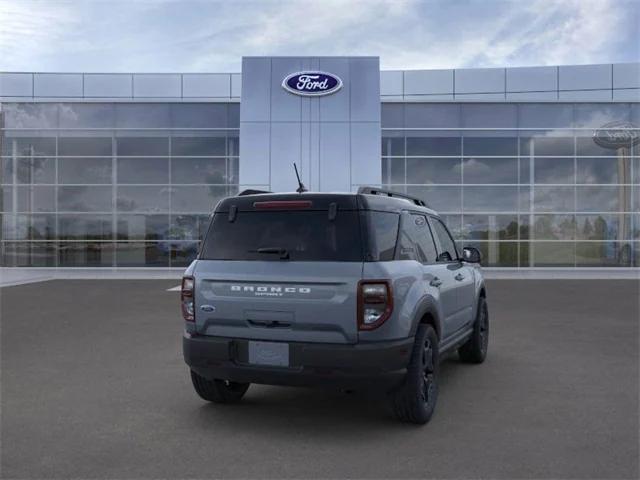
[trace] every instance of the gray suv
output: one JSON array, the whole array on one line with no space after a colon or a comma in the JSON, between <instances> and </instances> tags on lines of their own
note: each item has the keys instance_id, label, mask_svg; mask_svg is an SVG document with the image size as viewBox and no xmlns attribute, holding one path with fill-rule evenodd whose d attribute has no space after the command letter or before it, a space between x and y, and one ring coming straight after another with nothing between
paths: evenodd
<instances>
[{"instance_id":1,"label":"gray suv","mask_svg":"<svg viewBox=\"0 0 640 480\"><path fill-rule=\"evenodd\" d=\"M344 389L374 389L386 392L394 414L401 420L414 423L427 423L437 402L439 362L444 355L456 350L462 362L481 363L486 358L488 339L488 313L479 252L473 248L458 249L444 222L420 199L365 186L356 193L257 193L251 190L223 200L216 207L197 259L189 266L182 281L181 303L185 326L183 349L195 391L205 400L220 403L239 402L251 383L300 386L329 385Z\"/></svg>"}]
</instances>

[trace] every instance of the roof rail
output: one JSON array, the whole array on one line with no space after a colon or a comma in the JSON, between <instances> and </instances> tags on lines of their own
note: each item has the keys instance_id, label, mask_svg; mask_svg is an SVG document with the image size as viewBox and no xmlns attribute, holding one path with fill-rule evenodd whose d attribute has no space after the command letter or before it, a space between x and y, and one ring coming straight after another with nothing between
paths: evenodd
<instances>
[{"instance_id":1,"label":"roof rail","mask_svg":"<svg viewBox=\"0 0 640 480\"><path fill-rule=\"evenodd\" d=\"M261 190L253 189L246 189L236 195L238 196L242 196L258 194L272 193L274 192Z\"/></svg>"},{"instance_id":2,"label":"roof rail","mask_svg":"<svg viewBox=\"0 0 640 480\"><path fill-rule=\"evenodd\" d=\"M425 201L416 197L401 193L388 190L381 189L376 187L364 186L360 186L357 192L359 194L365 194L385 196L407 200L419 206L425 207L429 208Z\"/></svg>"}]
</instances>

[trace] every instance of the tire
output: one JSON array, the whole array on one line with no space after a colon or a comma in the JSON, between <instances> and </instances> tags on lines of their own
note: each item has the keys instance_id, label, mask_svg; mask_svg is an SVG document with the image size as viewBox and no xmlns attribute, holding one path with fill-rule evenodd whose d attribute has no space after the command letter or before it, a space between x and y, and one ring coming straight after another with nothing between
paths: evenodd
<instances>
[{"instance_id":1,"label":"tire","mask_svg":"<svg viewBox=\"0 0 640 480\"><path fill-rule=\"evenodd\" d=\"M489 335L489 319L487 303L485 297L480 297L479 299L477 312L472 334L465 344L458 348L458 352L460 360L467 363L473 363L478 364L484 362L487 354Z\"/></svg>"},{"instance_id":2,"label":"tire","mask_svg":"<svg viewBox=\"0 0 640 480\"><path fill-rule=\"evenodd\" d=\"M239 402L247 391L250 385L249 383L239 383L216 379L209 380L199 375L192 370L190 371L192 383L196 392L202 399L216 403L222 403L226 404Z\"/></svg>"},{"instance_id":3,"label":"tire","mask_svg":"<svg viewBox=\"0 0 640 480\"><path fill-rule=\"evenodd\" d=\"M439 361L438 338L436 333L432 326L421 323L417 330L406 379L402 387L397 391L391 393L391 405L394 416L400 421L417 424L425 424L431 419L437 402L438 392L438 381Z\"/></svg>"}]
</instances>

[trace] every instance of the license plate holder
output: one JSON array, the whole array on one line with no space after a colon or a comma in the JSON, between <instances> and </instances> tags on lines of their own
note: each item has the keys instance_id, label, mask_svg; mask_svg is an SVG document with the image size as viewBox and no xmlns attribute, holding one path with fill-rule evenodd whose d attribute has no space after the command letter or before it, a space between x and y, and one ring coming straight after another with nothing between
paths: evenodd
<instances>
[{"instance_id":1,"label":"license plate holder","mask_svg":"<svg viewBox=\"0 0 640 480\"><path fill-rule=\"evenodd\" d=\"M256 365L287 367L289 366L289 344L282 342L249 341L249 363Z\"/></svg>"}]
</instances>

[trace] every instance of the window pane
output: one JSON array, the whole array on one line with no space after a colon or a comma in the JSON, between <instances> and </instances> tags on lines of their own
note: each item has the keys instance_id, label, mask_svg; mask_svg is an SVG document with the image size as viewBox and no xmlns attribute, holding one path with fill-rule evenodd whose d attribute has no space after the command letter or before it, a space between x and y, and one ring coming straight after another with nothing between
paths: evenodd
<instances>
[{"instance_id":1,"label":"window pane","mask_svg":"<svg viewBox=\"0 0 640 480\"><path fill-rule=\"evenodd\" d=\"M226 137L224 135L216 137L172 137L171 152L173 156L222 156L226 155Z\"/></svg>"},{"instance_id":2,"label":"window pane","mask_svg":"<svg viewBox=\"0 0 640 480\"><path fill-rule=\"evenodd\" d=\"M461 104L461 114L463 127L469 127L488 128L492 127L505 128L513 128L517 127L517 106L509 104Z\"/></svg>"},{"instance_id":3,"label":"window pane","mask_svg":"<svg viewBox=\"0 0 640 480\"><path fill-rule=\"evenodd\" d=\"M56 141L55 137L16 137L6 136L2 142L2 154L8 156L26 156L30 157L35 156L55 156L56 152ZM12 133L8 132L8 136Z\"/></svg>"},{"instance_id":4,"label":"window pane","mask_svg":"<svg viewBox=\"0 0 640 480\"><path fill-rule=\"evenodd\" d=\"M604 157L602 158L577 158L577 183L630 183L631 179L631 168L630 159Z\"/></svg>"},{"instance_id":5,"label":"window pane","mask_svg":"<svg viewBox=\"0 0 640 480\"><path fill-rule=\"evenodd\" d=\"M447 261L456 260L458 256L455 243L442 222L435 218L430 218L429 222L432 228L432 232L439 242L438 258L442 261ZM442 258L444 254L445 258Z\"/></svg>"},{"instance_id":6,"label":"window pane","mask_svg":"<svg viewBox=\"0 0 640 480\"><path fill-rule=\"evenodd\" d=\"M497 184L501 183L518 184L518 158L463 158L463 176L465 184L484 183Z\"/></svg>"},{"instance_id":7,"label":"window pane","mask_svg":"<svg viewBox=\"0 0 640 480\"><path fill-rule=\"evenodd\" d=\"M631 186L578 186L576 189L576 211L585 212L605 212L630 211L630 206Z\"/></svg>"},{"instance_id":8,"label":"window pane","mask_svg":"<svg viewBox=\"0 0 640 480\"><path fill-rule=\"evenodd\" d=\"M542 187L536 186L534 189L534 201L533 210L540 212L571 212L575 211L574 195L575 191L574 187Z\"/></svg>"},{"instance_id":9,"label":"window pane","mask_svg":"<svg viewBox=\"0 0 640 480\"><path fill-rule=\"evenodd\" d=\"M407 155L416 156L461 155L461 138L457 136L425 136L428 134L421 134L417 132L407 132L406 146L407 150Z\"/></svg>"},{"instance_id":10,"label":"window pane","mask_svg":"<svg viewBox=\"0 0 640 480\"><path fill-rule=\"evenodd\" d=\"M407 158L407 184L460 184L462 180L461 167L461 160L457 158Z\"/></svg>"},{"instance_id":11,"label":"window pane","mask_svg":"<svg viewBox=\"0 0 640 480\"><path fill-rule=\"evenodd\" d=\"M119 186L117 192L117 210L123 212L146 212L153 213L168 212L169 208L169 197L170 187L166 186L137 186L133 187Z\"/></svg>"},{"instance_id":12,"label":"window pane","mask_svg":"<svg viewBox=\"0 0 640 480\"><path fill-rule=\"evenodd\" d=\"M73 242L59 244L58 259L59 267L111 267L113 264L114 244L110 242L99 242L93 243Z\"/></svg>"},{"instance_id":13,"label":"window pane","mask_svg":"<svg viewBox=\"0 0 640 480\"><path fill-rule=\"evenodd\" d=\"M328 221L327 211L289 211L285 213L268 211L243 211L238 214L234 222L229 222L227 213L219 213L214 215L202 252L202 259L221 260L233 260L282 261L279 254L260 253L259 249L273 247L286 250L291 261L363 261L361 245L358 213L351 211L339 212L334 221Z\"/></svg>"},{"instance_id":14,"label":"window pane","mask_svg":"<svg viewBox=\"0 0 640 480\"><path fill-rule=\"evenodd\" d=\"M482 240L517 240L518 236L518 220L517 215L464 215L462 220L463 224L463 239Z\"/></svg>"},{"instance_id":15,"label":"window pane","mask_svg":"<svg viewBox=\"0 0 640 480\"><path fill-rule=\"evenodd\" d=\"M631 215L618 214L616 215L599 214L595 215L577 215L577 238L583 240L624 240L633 238L631 220Z\"/></svg>"},{"instance_id":16,"label":"window pane","mask_svg":"<svg viewBox=\"0 0 640 480\"><path fill-rule=\"evenodd\" d=\"M171 224L170 228L172 233L172 238L183 240L202 240L208 228L210 219L209 215L173 215L171 218Z\"/></svg>"},{"instance_id":17,"label":"window pane","mask_svg":"<svg viewBox=\"0 0 640 480\"><path fill-rule=\"evenodd\" d=\"M3 112L5 119L5 128L57 128L58 107L56 104L40 103L33 104L31 103L3 103Z\"/></svg>"},{"instance_id":18,"label":"window pane","mask_svg":"<svg viewBox=\"0 0 640 480\"><path fill-rule=\"evenodd\" d=\"M200 186L180 187L172 187L172 209L174 212L195 213L207 213L212 212L217 203L223 198L229 194L226 187L218 186Z\"/></svg>"},{"instance_id":19,"label":"window pane","mask_svg":"<svg viewBox=\"0 0 640 480\"><path fill-rule=\"evenodd\" d=\"M166 137L116 137L117 147L117 152L118 156L146 156L150 157L157 156L169 156L169 139Z\"/></svg>"},{"instance_id":20,"label":"window pane","mask_svg":"<svg viewBox=\"0 0 640 480\"><path fill-rule=\"evenodd\" d=\"M534 161L534 183L541 183L564 184L572 184L575 182L574 169L574 158L543 158L537 157Z\"/></svg>"},{"instance_id":21,"label":"window pane","mask_svg":"<svg viewBox=\"0 0 640 480\"><path fill-rule=\"evenodd\" d=\"M20 186L16 187L17 199L17 212L55 212L55 188L50 186ZM10 200L9 204L11 207L12 203Z\"/></svg>"},{"instance_id":22,"label":"window pane","mask_svg":"<svg viewBox=\"0 0 640 480\"><path fill-rule=\"evenodd\" d=\"M524 128L569 128L573 126L573 104L561 104L557 105L551 104L529 104L525 103L519 105L519 127Z\"/></svg>"},{"instance_id":23,"label":"window pane","mask_svg":"<svg viewBox=\"0 0 640 480\"><path fill-rule=\"evenodd\" d=\"M170 244L162 242L157 243L127 242L128 243L121 242L116 244L116 264L120 267L142 267L146 266L165 267L169 267L169 260Z\"/></svg>"},{"instance_id":24,"label":"window pane","mask_svg":"<svg viewBox=\"0 0 640 480\"><path fill-rule=\"evenodd\" d=\"M541 240L572 240L575 238L576 222L574 215L534 215L534 223L533 238Z\"/></svg>"},{"instance_id":25,"label":"window pane","mask_svg":"<svg viewBox=\"0 0 640 480\"><path fill-rule=\"evenodd\" d=\"M63 156L112 156L112 141L111 137L61 137L58 141L58 155Z\"/></svg>"},{"instance_id":26,"label":"window pane","mask_svg":"<svg viewBox=\"0 0 640 480\"><path fill-rule=\"evenodd\" d=\"M168 215L124 215L120 214L117 218L117 236L118 240L162 240L170 237L169 223L169 219Z\"/></svg>"},{"instance_id":27,"label":"window pane","mask_svg":"<svg viewBox=\"0 0 640 480\"><path fill-rule=\"evenodd\" d=\"M440 217L444 222L450 232L455 240L461 239L463 236L462 219L462 215L441 215Z\"/></svg>"},{"instance_id":28,"label":"window pane","mask_svg":"<svg viewBox=\"0 0 640 480\"><path fill-rule=\"evenodd\" d=\"M59 158L58 163L58 181L62 184L106 184L112 182L112 158Z\"/></svg>"},{"instance_id":29,"label":"window pane","mask_svg":"<svg viewBox=\"0 0 640 480\"><path fill-rule=\"evenodd\" d=\"M540 156L574 156L574 137L537 136L535 137L521 137L520 155L527 156L531 155Z\"/></svg>"},{"instance_id":30,"label":"window pane","mask_svg":"<svg viewBox=\"0 0 640 480\"><path fill-rule=\"evenodd\" d=\"M199 247L199 242L188 242L183 241L179 242L171 242L170 263L171 267L186 267L194 260L197 255Z\"/></svg>"},{"instance_id":31,"label":"window pane","mask_svg":"<svg viewBox=\"0 0 640 480\"><path fill-rule=\"evenodd\" d=\"M195 184L199 183L214 184L224 184L228 183L226 168L226 160L223 158L173 158L171 163L172 177L173 184Z\"/></svg>"},{"instance_id":32,"label":"window pane","mask_svg":"<svg viewBox=\"0 0 640 480\"><path fill-rule=\"evenodd\" d=\"M59 234L59 238L65 240L111 240L113 235L112 232L112 215L95 215L75 214L73 215L60 215L58 218Z\"/></svg>"},{"instance_id":33,"label":"window pane","mask_svg":"<svg viewBox=\"0 0 640 480\"><path fill-rule=\"evenodd\" d=\"M371 211L367 216L371 233L369 240L369 249L370 261L388 261L394 259L395 250L398 233L399 215L394 213Z\"/></svg>"},{"instance_id":34,"label":"window pane","mask_svg":"<svg viewBox=\"0 0 640 480\"><path fill-rule=\"evenodd\" d=\"M165 184L169 183L169 158L118 158L117 163L117 181L121 184Z\"/></svg>"},{"instance_id":35,"label":"window pane","mask_svg":"<svg viewBox=\"0 0 640 480\"><path fill-rule=\"evenodd\" d=\"M135 104L119 103L115 105L116 123L116 127L123 128L167 128L171 126L170 117L170 104Z\"/></svg>"},{"instance_id":36,"label":"window pane","mask_svg":"<svg viewBox=\"0 0 640 480\"><path fill-rule=\"evenodd\" d=\"M463 242L463 245L477 248L481 253L482 259L481 263L483 267L516 267L518 264L518 242Z\"/></svg>"},{"instance_id":37,"label":"window pane","mask_svg":"<svg viewBox=\"0 0 640 480\"><path fill-rule=\"evenodd\" d=\"M222 103L186 103L182 104L171 104L172 116L172 126L178 128L209 128L214 127L225 128L229 126L227 119L227 108L228 104Z\"/></svg>"},{"instance_id":38,"label":"window pane","mask_svg":"<svg viewBox=\"0 0 640 480\"><path fill-rule=\"evenodd\" d=\"M382 128L404 128L404 104L382 103L381 106L381 122Z\"/></svg>"},{"instance_id":39,"label":"window pane","mask_svg":"<svg viewBox=\"0 0 640 480\"><path fill-rule=\"evenodd\" d=\"M56 236L55 230L56 228L54 215L14 215L6 214L2 216L2 240L54 240Z\"/></svg>"},{"instance_id":40,"label":"window pane","mask_svg":"<svg viewBox=\"0 0 640 480\"><path fill-rule=\"evenodd\" d=\"M384 132L382 139L382 156L401 156L405 155L404 144L405 143L404 136L401 132L388 133Z\"/></svg>"},{"instance_id":41,"label":"window pane","mask_svg":"<svg viewBox=\"0 0 640 480\"><path fill-rule=\"evenodd\" d=\"M382 181L386 184L405 184L406 181L405 176L405 166L406 162L404 158L382 158Z\"/></svg>"},{"instance_id":42,"label":"window pane","mask_svg":"<svg viewBox=\"0 0 640 480\"><path fill-rule=\"evenodd\" d=\"M84 104L80 103L65 103L60 104L59 117L60 128L109 128L114 126L114 108L113 104L105 103Z\"/></svg>"},{"instance_id":43,"label":"window pane","mask_svg":"<svg viewBox=\"0 0 640 480\"><path fill-rule=\"evenodd\" d=\"M17 172L17 183L26 184L51 184L55 183L55 158L16 158ZM12 166L5 172L3 172L3 183L13 183L12 171L13 159L5 159L7 165Z\"/></svg>"},{"instance_id":44,"label":"window pane","mask_svg":"<svg viewBox=\"0 0 640 480\"><path fill-rule=\"evenodd\" d=\"M71 212L75 211L82 212L108 212L112 210L112 191L111 187L94 186L76 186L72 187L58 187L58 210L62 212Z\"/></svg>"},{"instance_id":45,"label":"window pane","mask_svg":"<svg viewBox=\"0 0 640 480\"><path fill-rule=\"evenodd\" d=\"M627 267L631 266L633 249L631 242L576 242L576 266L593 267Z\"/></svg>"},{"instance_id":46,"label":"window pane","mask_svg":"<svg viewBox=\"0 0 640 480\"><path fill-rule=\"evenodd\" d=\"M575 256L575 244L572 242L530 242L531 266L569 267L574 266Z\"/></svg>"},{"instance_id":47,"label":"window pane","mask_svg":"<svg viewBox=\"0 0 640 480\"><path fill-rule=\"evenodd\" d=\"M461 202L462 198L461 187L449 186L411 186L406 188L408 194L419 198L426 202L429 207L441 213L448 212L461 212Z\"/></svg>"},{"instance_id":48,"label":"window pane","mask_svg":"<svg viewBox=\"0 0 640 480\"><path fill-rule=\"evenodd\" d=\"M516 137L473 137L465 136L463 139L463 151L465 156L514 156L518 154L518 142Z\"/></svg>"},{"instance_id":49,"label":"window pane","mask_svg":"<svg viewBox=\"0 0 640 480\"><path fill-rule=\"evenodd\" d=\"M599 145L594 141L593 132L589 132L591 135L587 137L578 137L576 140L576 147L577 155L592 156L617 156L618 152L616 149L606 148ZM584 135L584 132L579 134Z\"/></svg>"},{"instance_id":50,"label":"window pane","mask_svg":"<svg viewBox=\"0 0 640 480\"><path fill-rule=\"evenodd\" d=\"M629 104L622 103L618 104L584 104L578 103L574 105L575 127L589 127L598 128L612 121L630 121L630 109Z\"/></svg>"},{"instance_id":51,"label":"window pane","mask_svg":"<svg viewBox=\"0 0 640 480\"><path fill-rule=\"evenodd\" d=\"M464 192L464 203L463 208L465 212L518 212L518 187L505 187L501 186L495 187L477 187L465 187Z\"/></svg>"},{"instance_id":52,"label":"window pane","mask_svg":"<svg viewBox=\"0 0 640 480\"><path fill-rule=\"evenodd\" d=\"M7 242L3 244L3 251L2 265L8 267L56 267L56 247L55 243L41 242L23 242L17 243Z\"/></svg>"},{"instance_id":53,"label":"window pane","mask_svg":"<svg viewBox=\"0 0 640 480\"><path fill-rule=\"evenodd\" d=\"M403 105L405 117L404 124L397 126L411 128L457 128L461 126L461 109L460 105L448 104L409 103L408 103Z\"/></svg>"}]
</instances>

